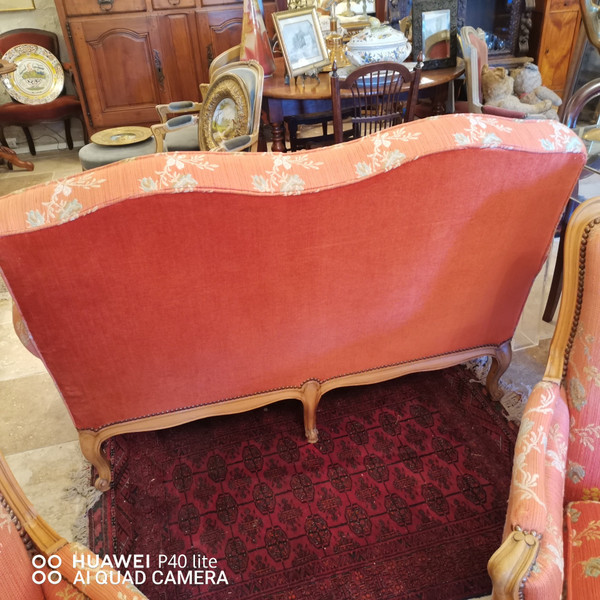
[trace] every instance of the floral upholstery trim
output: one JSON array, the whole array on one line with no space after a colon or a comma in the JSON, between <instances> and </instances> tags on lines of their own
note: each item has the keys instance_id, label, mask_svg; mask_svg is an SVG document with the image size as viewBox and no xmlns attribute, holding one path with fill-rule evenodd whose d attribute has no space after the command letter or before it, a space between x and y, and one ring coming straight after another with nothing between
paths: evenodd
<instances>
[{"instance_id":1,"label":"floral upholstery trim","mask_svg":"<svg viewBox=\"0 0 600 600\"><path fill-rule=\"evenodd\" d=\"M354 181L375 176L422 157L447 151L475 148L501 149L537 153L574 153L584 155L585 149L580 139L565 126L550 120L519 121L486 115L454 114L414 121L344 144L295 154L262 153L160 153L126 160L6 196L0 204L0 235L13 234L33 228L48 227L71 220L130 197L168 193L223 190L232 193L259 195L299 195L350 184ZM335 159L335 169L330 168Z\"/></svg>"},{"instance_id":2,"label":"floral upholstery trim","mask_svg":"<svg viewBox=\"0 0 600 600\"><path fill-rule=\"evenodd\" d=\"M567 577L567 598L600 598L600 503L592 501L577 501L569 504L566 509L565 526L565 546Z\"/></svg>"}]
</instances>

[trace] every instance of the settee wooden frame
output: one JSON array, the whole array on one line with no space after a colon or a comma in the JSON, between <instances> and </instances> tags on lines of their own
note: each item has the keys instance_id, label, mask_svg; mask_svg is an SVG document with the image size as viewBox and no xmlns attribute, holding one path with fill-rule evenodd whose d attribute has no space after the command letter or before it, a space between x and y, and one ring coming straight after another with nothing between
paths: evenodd
<instances>
[{"instance_id":1,"label":"settee wooden frame","mask_svg":"<svg viewBox=\"0 0 600 600\"><path fill-rule=\"evenodd\" d=\"M101 492L110 489L111 479L110 464L103 450L102 444L111 437L123 434L164 429L184 424L204 418L240 413L256 409L275 402L292 399L299 400L303 406L305 435L309 443L318 443L317 414L318 404L325 393L337 388L376 384L412 373L442 369L485 356L490 356L492 360L486 382L486 386L491 397L500 400L499 379L509 366L512 354L511 343L508 341L498 346L485 346L461 351L446 355L423 359L371 371L344 376L321 383L314 379L306 381L301 388L288 388L230 400L220 403L196 407L172 413L162 414L141 418L130 422L116 423L105 427L99 431L89 430L82 430L78 432L81 450L86 459L93 464L99 474L94 484Z\"/></svg>"}]
</instances>

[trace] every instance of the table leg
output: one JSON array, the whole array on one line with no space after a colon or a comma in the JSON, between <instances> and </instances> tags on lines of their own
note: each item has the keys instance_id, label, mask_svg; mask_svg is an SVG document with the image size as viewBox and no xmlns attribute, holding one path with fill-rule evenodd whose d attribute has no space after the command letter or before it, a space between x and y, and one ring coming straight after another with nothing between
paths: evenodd
<instances>
[{"instance_id":1,"label":"table leg","mask_svg":"<svg viewBox=\"0 0 600 600\"><path fill-rule=\"evenodd\" d=\"M25 161L20 160L14 151L4 146L0 146L0 159L6 160L9 165L15 165L31 172L34 168L33 163Z\"/></svg>"},{"instance_id":2,"label":"table leg","mask_svg":"<svg viewBox=\"0 0 600 600\"><path fill-rule=\"evenodd\" d=\"M286 152L287 150L285 144L285 131L282 121L277 123L271 123L272 129L272 152Z\"/></svg>"}]
</instances>

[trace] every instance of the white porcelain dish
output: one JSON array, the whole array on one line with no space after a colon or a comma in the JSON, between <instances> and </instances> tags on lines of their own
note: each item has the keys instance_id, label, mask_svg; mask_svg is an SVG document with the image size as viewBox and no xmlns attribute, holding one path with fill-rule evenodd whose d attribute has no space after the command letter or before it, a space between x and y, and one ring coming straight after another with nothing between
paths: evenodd
<instances>
[{"instance_id":1,"label":"white porcelain dish","mask_svg":"<svg viewBox=\"0 0 600 600\"><path fill-rule=\"evenodd\" d=\"M384 61L403 62L411 53L411 45L406 38L403 33L387 25L370 28L366 28L351 38L346 47L346 53L350 61L357 66Z\"/></svg>"}]
</instances>

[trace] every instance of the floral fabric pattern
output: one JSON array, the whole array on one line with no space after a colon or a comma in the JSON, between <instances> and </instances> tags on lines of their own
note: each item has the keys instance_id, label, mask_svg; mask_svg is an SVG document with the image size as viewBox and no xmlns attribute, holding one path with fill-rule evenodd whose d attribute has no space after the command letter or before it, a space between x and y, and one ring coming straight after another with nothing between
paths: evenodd
<instances>
[{"instance_id":1,"label":"floral fabric pattern","mask_svg":"<svg viewBox=\"0 0 600 600\"><path fill-rule=\"evenodd\" d=\"M595 598L600 597L600 503L591 501L577 501L569 504L566 511L565 527L566 531L565 547L566 563L569 573L567 580L567 598Z\"/></svg>"},{"instance_id":2,"label":"floral fabric pattern","mask_svg":"<svg viewBox=\"0 0 600 600\"><path fill-rule=\"evenodd\" d=\"M173 193L226 190L231 193L255 195L280 195L303 194L336 187L374 176L427 155L472 148L502 149L546 154L572 152L584 154L585 150L579 138L567 128L553 121L516 121L488 115L453 114L410 122L336 147L336 169L331 168L331 147L291 155L274 153L164 153L144 156L99 168L55 182L28 189L26 193L19 192L6 196L0 206L1 235L56 225L82 216L105 206L117 203L127 198L154 194L158 192Z\"/></svg>"},{"instance_id":3,"label":"floral fabric pattern","mask_svg":"<svg viewBox=\"0 0 600 600\"><path fill-rule=\"evenodd\" d=\"M585 293L578 324L574 337L567 370L567 392L570 414L568 466L565 497L566 502L591 499L600 499L600 461L596 458L600 447L600 325L598 317L600 288L600 226L595 226L588 240L584 284Z\"/></svg>"}]
</instances>

